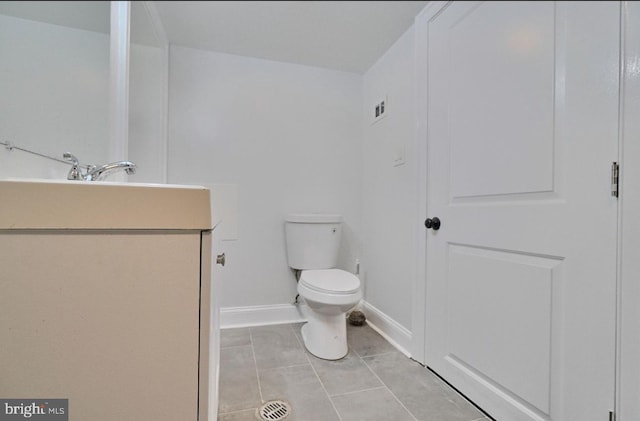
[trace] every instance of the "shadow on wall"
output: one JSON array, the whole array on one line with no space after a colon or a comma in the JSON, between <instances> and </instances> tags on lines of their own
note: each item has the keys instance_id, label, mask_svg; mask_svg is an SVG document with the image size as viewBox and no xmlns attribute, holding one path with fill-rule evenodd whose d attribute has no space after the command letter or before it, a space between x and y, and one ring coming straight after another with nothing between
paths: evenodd
<instances>
[{"instance_id":1,"label":"shadow on wall","mask_svg":"<svg viewBox=\"0 0 640 421\"><path fill-rule=\"evenodd\" d=\"M342 228L342 235L338 259L337 267L344 270L355 274L360 277L357 271L357 265L356 261L360 259L359 254L360 250L359 241L355 233L351 228L347 221L343 221ZM362 273L361 269L359 273Z\"/></svg>"}]
</instances>

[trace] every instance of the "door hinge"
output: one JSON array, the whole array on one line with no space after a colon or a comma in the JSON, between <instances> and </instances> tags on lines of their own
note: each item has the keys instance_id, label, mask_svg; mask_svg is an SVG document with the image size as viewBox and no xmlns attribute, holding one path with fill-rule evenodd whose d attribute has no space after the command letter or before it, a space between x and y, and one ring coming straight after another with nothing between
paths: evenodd
<instances>
[{"instance_id":1,"label":"door hinge","mask_svg":"<svg viewBox=\"0 0 640 421\"><path fill-rule=\"evenodd\" d=\"M615 413L612 411L610 411L609 414L609 421L615 421Z\"/></svg>"},{"instance_id":2,"label":"door hinge","mask_svg":"<svg viewBox=\"0 0 640 421\"><path fill-rule=\"evenodd\" d=\"M619 197L619 166L617 162L613 162L611 168L611 195L616 198Z\"/></svg>"}]
</instances>

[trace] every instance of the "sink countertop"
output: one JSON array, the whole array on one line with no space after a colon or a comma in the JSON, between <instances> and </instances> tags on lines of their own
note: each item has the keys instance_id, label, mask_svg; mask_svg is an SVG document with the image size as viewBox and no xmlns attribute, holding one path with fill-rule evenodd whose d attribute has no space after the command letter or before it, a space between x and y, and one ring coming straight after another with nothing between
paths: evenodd
<instances>
[{"instance_id":1,"label":"sink countertop","mask_svg":"<svg viewBox=\"0 0 640 421\"><path fill-rule=\"evenodd\" d=\"M69 181L65 180L10 179L0 181L0 230L7 229L143 229L174 230L212 230L209 188L198 186L159 184L95 182Z\"/></svg>"}]
</instances>

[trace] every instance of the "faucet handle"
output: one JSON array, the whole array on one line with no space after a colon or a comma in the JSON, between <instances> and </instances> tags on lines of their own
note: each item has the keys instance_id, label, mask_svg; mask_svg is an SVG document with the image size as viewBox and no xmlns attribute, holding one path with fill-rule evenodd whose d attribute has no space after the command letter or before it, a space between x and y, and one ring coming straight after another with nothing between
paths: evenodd
<instances>
[{"instance_id":1,"label":"faucet handle","mask_svg":"<svg viewBox=\"0 0 640 421\"><path fill-rule=\"evenodd\" d=\"M72 154L70 152L66 152L64 153L63 154L63 158L66 160L71 162L73 166L79 166L79 162L77 158Z\"/></svg>"},{"instance_id":2,"label":"faucet handle","mask_svg":"<svg viewBox=\"0 0 640 421\"><path fill-rule=\"evenodd\" d=\"M67 179L70 180L85 180L79 168L79 161L74 155L69 152L63 153L63 158L67 161L71 162L72 166L68 174Z\"/></svg>"}]
</instances>

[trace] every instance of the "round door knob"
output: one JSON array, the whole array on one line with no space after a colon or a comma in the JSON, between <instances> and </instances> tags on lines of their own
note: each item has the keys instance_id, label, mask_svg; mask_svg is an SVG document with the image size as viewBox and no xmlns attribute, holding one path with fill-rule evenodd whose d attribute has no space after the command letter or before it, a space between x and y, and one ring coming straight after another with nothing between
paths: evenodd
<instances>
[{"instance_id":1,"label":"round door knob","mask_svg":"<svg viewBox=\"0 0 640 421\"><path fill-rule=\"evenodd\" d=\"M433 217L435 218L429 218L425 220L425 227L428 229L432 229L436 231L439 230L441 223L440 219L437 217Z\"/></svg>"},{"instance_id":2,"label":"round door knob","mask_svg":"<svg viewBox=\"0 0 640 421\"><path fill-rule=\"evenodd\" d=\"M225 257L225 253L224 253L217 255L216 263L224 267L226 258Z\"/></svg>"}]
</instances>

